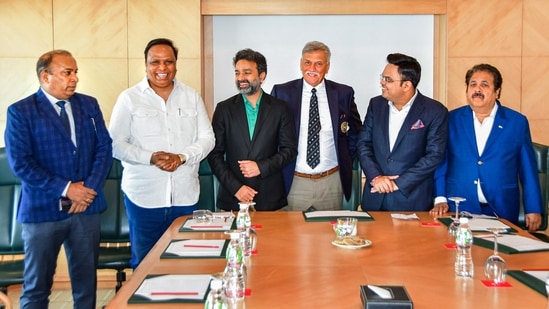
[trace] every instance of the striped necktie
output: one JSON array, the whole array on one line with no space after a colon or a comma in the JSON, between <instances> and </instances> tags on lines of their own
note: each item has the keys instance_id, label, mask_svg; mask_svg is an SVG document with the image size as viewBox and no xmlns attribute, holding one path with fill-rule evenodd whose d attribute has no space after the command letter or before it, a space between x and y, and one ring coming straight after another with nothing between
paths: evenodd
<instances>
[{"instance_id":1,"label":"striped necktie","mask_svg":"<svg viewBox=\"0 0 549 309\"><path fill-rule=\"evenodd\" d=\"M314 88L310 91L312 92L310 100L309 113L308 131L307 144L307 151L306 160L308 165L313 169L320 163L320 150L319 133L321 129L319 114L318 103L318 99L316 95L316 89Z\"/></svg>"}]
</instances>

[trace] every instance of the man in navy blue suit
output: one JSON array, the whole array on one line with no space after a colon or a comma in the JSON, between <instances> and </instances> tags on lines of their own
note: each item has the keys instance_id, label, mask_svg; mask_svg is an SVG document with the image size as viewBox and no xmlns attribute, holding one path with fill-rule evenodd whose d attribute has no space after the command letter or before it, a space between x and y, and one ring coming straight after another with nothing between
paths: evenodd
<instances>
[{"instance_id":1,"label":"man in navy blue suit","mask_svg":"<svg viewBox=\"0 0 549 309\"><path fill-rule=\"evenodd\" d=\"M348 201L352 190L352 166L356 150L356 140L361 127L361 120L354 99L354 90L349 86L341 84L325 79L330 67L331 50L325 44L315 41L306 43L303 49L300 65L303 78L298 79L274 86L271 93L275 97L287 102L294 116L296 133L298 138L298 154L297 159L285 167L283 171L286 188L289 192L288 199L288 210L304 210L312 206L319 210L342 209L344 195ZM312 128L312 133L316 133L316 146L307 148L310 140L309 132ZM318 110L315 117L310 117L314 105ZM310 156L308 154L308 149L313 149ZM318 118L318 122L311 121Z\"/></svg>"},{"instance_id":2,"label":"man in navy blue suit","mask_svg":"<svg viewBox=\"0 0 549 309\"><path fill-rule=\"evenodd\" d=\"M66 50L53 50L42 55L38 60L36 69L41 88L35 93L13 104L8 109L5 135L6 153L12 170L22 183L22 193L17 217L22 224L25 258L24 282L20 302L21 308L47 308L60 247L65 246L75 308L95 308L97 279L96 275L100 230L99 213L106 208L106 202L101 188L112 163L112 145L99 105L95 98L75 92L78 81L76 59Z\"/></svg>"},{"instance_id":3,"label":"man in navy blue suit","mask_svg":"<svg viewBox=\"0 0 549 309\"><path fill-rule=\"evenodd\" d=\"M449 139L445 159L435 173L436 185L435 206L430 212L434 215L441 215L450 210L455 211L455 204L448 205L446 198L453 196L462 197L467 200L460 203L459 209L476 214L484 214L504 218L518 225L521 194L520 195L519 180L522 187L522 196L525 213L526 226L530 232L536 231L541 223L542 201L536 160L527 117L500 104L499 99L501 94L502 76L496 68L488 64L479 64L467 71L465 79L468 105L461 107L450 112L449 121Z\"/></svg>"},{"instance_id":4,"label":"man in navy blue suit","mask_svg":"<svg viewBox=\"0 0 549 309\"><path fill-rule=\"evenodd\" d=\"M426 211L432 208L433 202L434 171L442 160L447 142L447 127L448 111L442 104L421 94L417 89L421 74L421 66L415 58L402 54L396 53L387 55L387 64L381 76L381 84L382 94L370 100L362 131L359 135L357 146L362 168L367 179L363 195L362 210L409 211Z\"/></svg>"}]
</instances>

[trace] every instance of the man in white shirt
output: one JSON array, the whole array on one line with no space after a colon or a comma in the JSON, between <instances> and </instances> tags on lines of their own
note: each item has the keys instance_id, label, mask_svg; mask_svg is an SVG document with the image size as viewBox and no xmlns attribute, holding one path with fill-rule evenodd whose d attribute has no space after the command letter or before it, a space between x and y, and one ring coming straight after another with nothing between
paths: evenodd
<instances>
[{"instance_id":1,"label":"man in white shirt","mask_svg":"<svg viewBox=\"0 0 549 309\"><path fill-rule=\"evenodd\" d=\"M455 204L448 205L446 197L462 197L466 200L460 203L459 210L477 214L483 214L504 218L518 225L520 197L519 180L523 191L522 196L525 213L526 226L530 232L536 231L541 224L542 202L537 167L528 121L525 116L502 105L499 101L501 92L502 76L496 68L488 64L478 64L466 72L466 94L468 105L451 111L449 118L449 138L445 159L435 173L436 193L435 205L430 213L434 215L442 215L449 210L455 211Z\"/></svg>"},{"instance_id":2,"label":"man in white shirt","mask_svg":"<svg viewBox=\"0 0 549 309\"><path fill-rule=\"evenodd\" d=\"M199 186L198 171L201 160L205 158L214 146L214 134L202 98L195 90L176 80L177 49L171 40L161 38L150 41L145 49L145 60L147 76L139 83L121 93L115 105L111 118L109 131L113 139L113 152L115 157L121 160L124 168L122 186L130 228L130 239L132 246L132 268L136 267L176 217L192 213L196 208L199 197Z\"/></svg>"}]
</instances>

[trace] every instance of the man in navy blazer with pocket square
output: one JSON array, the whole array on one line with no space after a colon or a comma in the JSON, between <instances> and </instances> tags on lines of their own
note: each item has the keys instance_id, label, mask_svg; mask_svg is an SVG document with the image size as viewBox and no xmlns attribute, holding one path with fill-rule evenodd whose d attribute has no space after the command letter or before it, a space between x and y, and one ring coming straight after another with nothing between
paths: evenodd
<instances>
[{"instance_id":1,"label":"man in navy blazer with pocket square","mask_svg":"<svg viewBox=\"0 0 549 309\"><path fill-rule=\"evenodd\" d=\"M387 64L381 76L382 95L371 99L367 111L362 130L359 135L357 146L362 168L367 179L363 195L362 210L407 211L426 211L431 209L433 204L434 171L443 159L448 135L448 111L441 103L423 95L416 89L421 77L421 66L414 57L396 53L387 55Z\"/></svg>"},{"instance_id":2,"label":"man in navy blazer with pocket square","mask_svg":"<svg viewBox=\"0 0 549 309\"><path fill-rule=\"evenodd\" d=\"M60 248L64 245L67 259L75 308L95 308L97 279L96 272L99 247L100 226L99 213L107 207L102 187L112 162L112 141L106 128L99 104L95 98L75 92L78 81L76 60L67 50L55 50L46 53L39 58L36 68L41 88L35 93L13 104L8 109L5 136L6 151L10 166L14 173L22 181L22 192L17 217L22 224L22 236L24 243L25 258L24 280L20 301L21 308L47 308Z\"/></svg>"},{"instance_id":3,"label":"man in navy blazer with pocket square","mask_svg":"<svg viewBox=\"0 0 549 309\"><path fill-rule=\"evenodd\" d=\"M305 210L312 206L319 210L333 210L342 209L344 199L349 200L352 189L352 166L356 153L356 142L361 126L361 120L354 98L354 91L352 87L325 79L330 67L331 50L324 43L316 41L312 41L303 46L300 67L303 77L298 79L274 86L271 93L275 97L287 102L294 116L296 133L298 138L298 152L297 159L283 169L286 188L289 192L288 199L288 210ZM310 120L310 109L313 93L318 98L319 124L319 148L318 163L311 166L307 160L308 139Z\"/></svg>"}]
</instances>

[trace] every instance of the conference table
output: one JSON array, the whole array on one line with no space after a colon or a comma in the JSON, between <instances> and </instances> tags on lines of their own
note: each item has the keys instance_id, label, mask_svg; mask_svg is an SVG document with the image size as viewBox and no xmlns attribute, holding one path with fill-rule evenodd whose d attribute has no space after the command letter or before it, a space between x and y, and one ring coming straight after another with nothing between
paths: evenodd
<instances>
[{"instance_id":1,"label":"conference table","mask_svg":"<svg viewBox=\"0 0 549 309\"><path fill-rule=\"evenodd\" d=\"M302 212L274 212L251 212L252 222L257 228L257 254L253 255L248 270L248 287L252 293L245 298L246 309L264 308L363 308L359 290L361 285L404 286L413 302L415 308L548 308L548 299L512 277L506 276L510 287L487 287L480 281L484 278L484 262L493 250L475 245L472 250L475 274L473 279L456 278L454 274L455 249L449 249L445 246L449 241L447 227L425 212L416 213L420 220L394 220L389 212L369 212L374 221L358 221L358 236L372 241L370 246L353 250L337 247L332 244L335 235L330 222L306 222ZM180 228L188 216L177 218L111 301L106 308L203 308L203 303L137 304L128 304L128 300L140 285L147 275L160 274L210 274L222 272L227 262L223 258L212 259L160 259L161 255L172 240L181 239L226 239L224 232L179 232ZM546 269L549 265L549 251L517 254L501 254L510 270L527 268ZM527 233L514 226L520 235L532 237Z\"/></svg>"}]
</instances>

